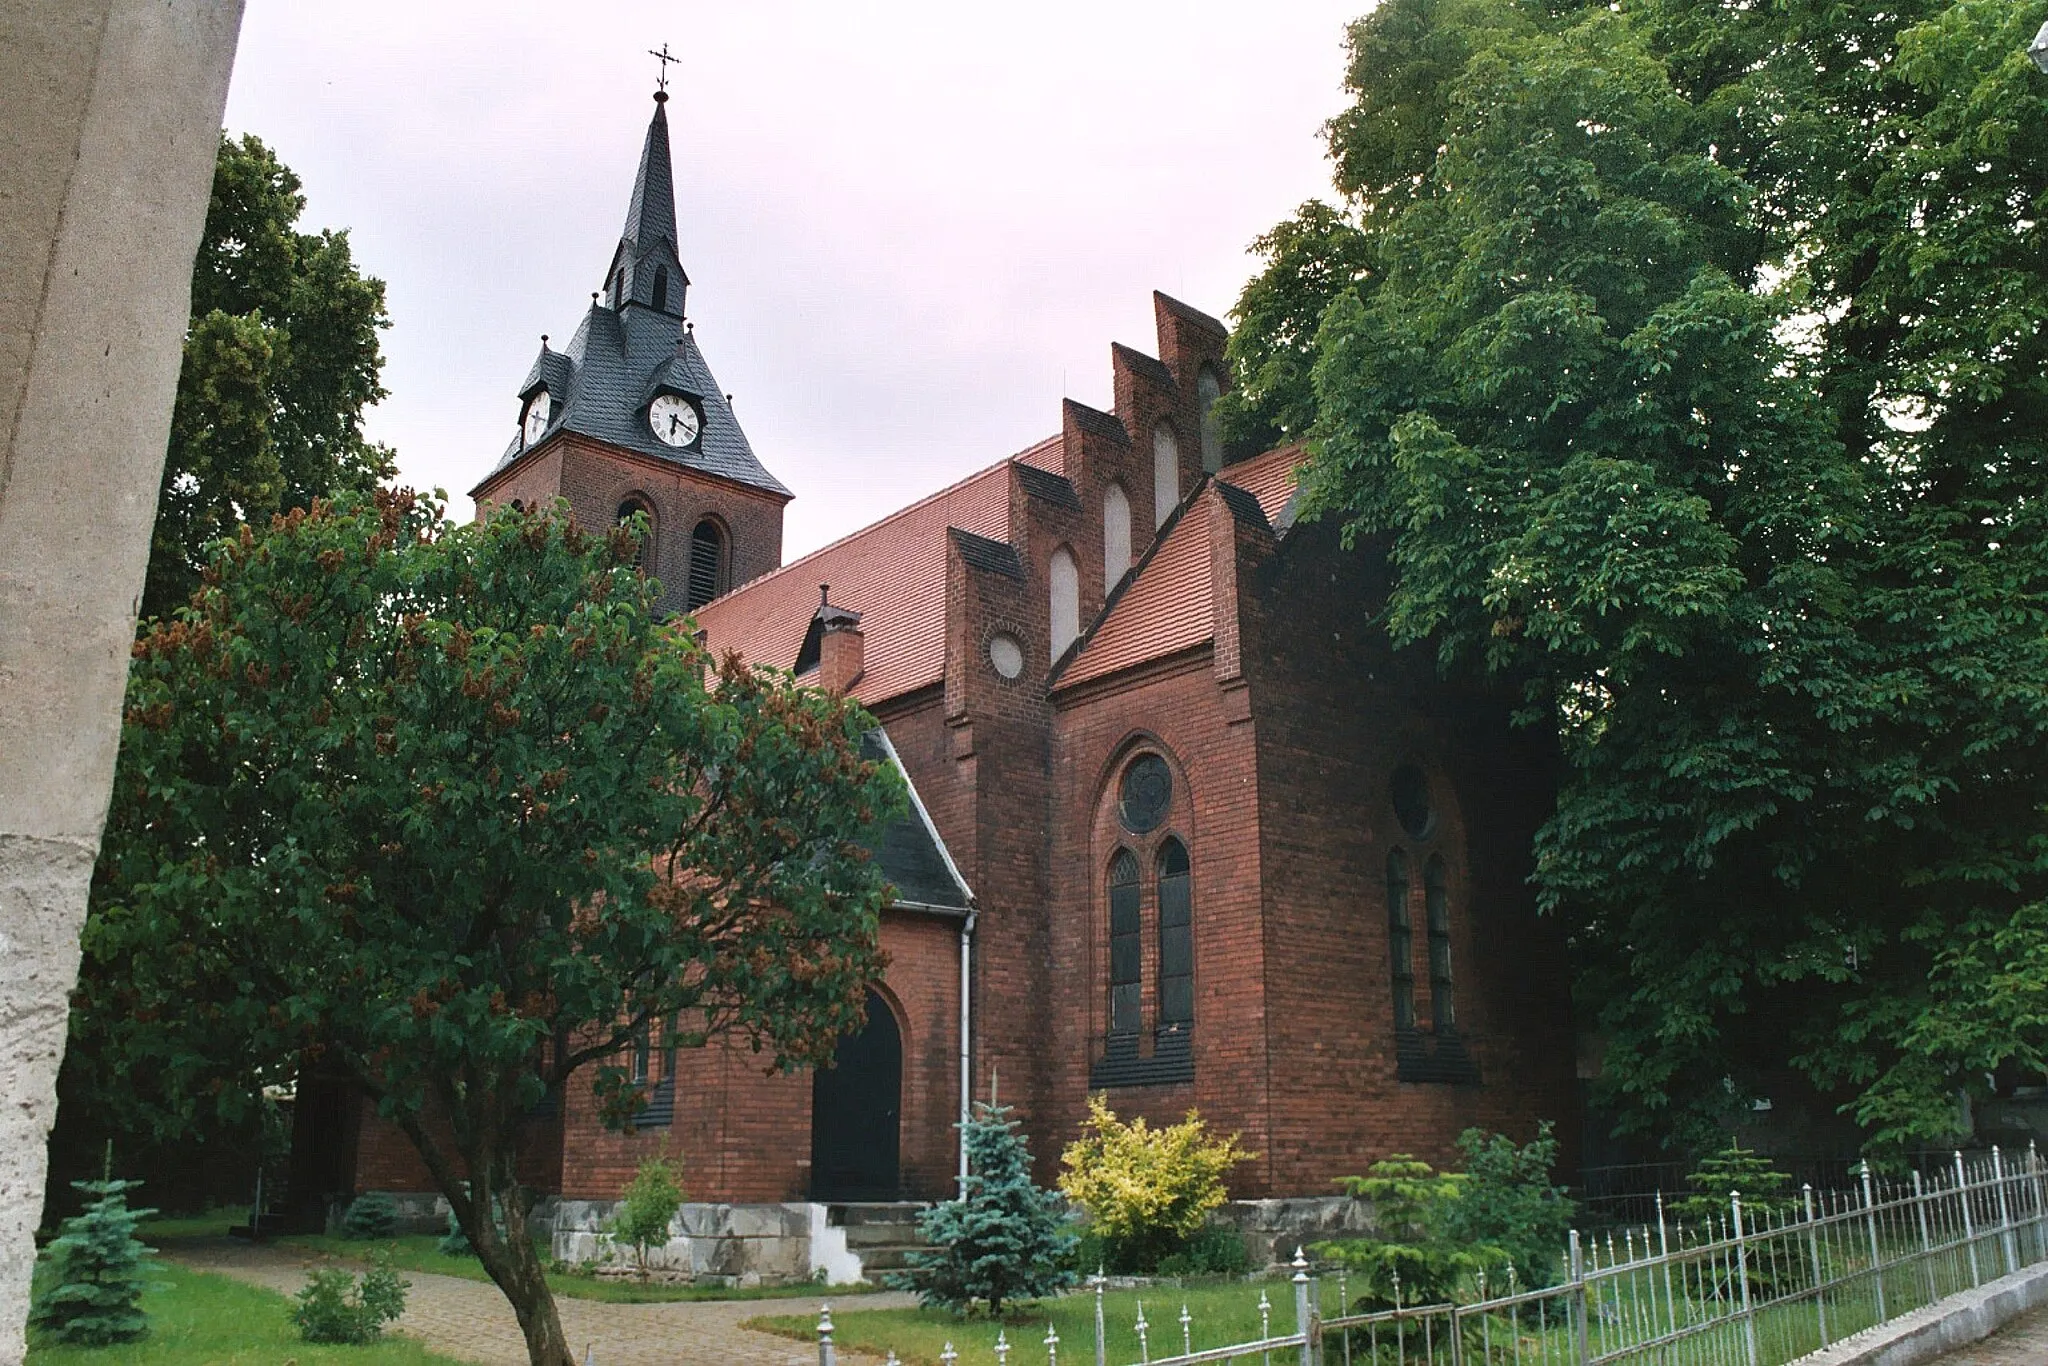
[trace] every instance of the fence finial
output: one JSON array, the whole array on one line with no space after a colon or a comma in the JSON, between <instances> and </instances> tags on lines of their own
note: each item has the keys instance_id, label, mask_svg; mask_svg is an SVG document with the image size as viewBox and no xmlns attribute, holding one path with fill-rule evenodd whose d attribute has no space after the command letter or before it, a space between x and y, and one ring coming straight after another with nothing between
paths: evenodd
<instances>
[{"instance_id":1,"label":"fence finial","mask_svg":"<svg viewBox=\"0 0 2048 1366\"><path fill-rule=\"evenodd\" d=\"M1007 1366L1007 1357L1011 1347L1007 1342L1005 1330L999 1329L998 1338L994 1346L994 1350L999 1366Z\"/></svg>"},{"instance_id":2,"label":"fence finial","mask_svg":"<svg viewBox=\"0 0 2048 1366\"><path fill-rule=\"evenodd\" d=\"M833 1341L834 1326L831 1319L829 1303L821 1304L821 1310L817 1330L819 1337L819 1366L836 1366L836 1351Z\"/></svg>"}]
</instances>

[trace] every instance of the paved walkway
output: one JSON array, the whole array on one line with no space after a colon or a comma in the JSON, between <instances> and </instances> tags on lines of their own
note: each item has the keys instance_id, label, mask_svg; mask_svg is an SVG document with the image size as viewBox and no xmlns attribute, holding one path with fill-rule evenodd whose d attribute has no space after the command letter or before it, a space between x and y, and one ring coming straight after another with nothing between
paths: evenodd
<instances>
[{"instance_id":1,"label":"paved walkway","mask_svg":"<svg viewBox=\"0 0 2048 1366\"><path fill-rule=\"evenodd\" d=\"M588 1350L596 1366L816 1366L817 1347L739 1327L743 1320L761 1315L806 1314L815 1317L828 1295L757 1300L616 1304L556 1297L565 1333L579 1364ZM411 1288L398 1331L445 1355L485 1366L525 1366L529 1358L512 1309L494 1284L407 1270ZM329 1260L304 1250L219 1239L173 1244L163 1255L191 1269L214 1272L290 1296L305 1284L307 1268ZM914 1305L910 1295L887 1293L858 1296L862 1309ZM875 1359L847 1352L841 1361L867 1363Z\"/></svg>"},{"instance_id":2,"label":"paved walkway","mask_svg":"<svg viewBox=\"0 0 2048 1366\"><path fill-rule=\"evenodd\" d=\"M1972 1346L1941 1357L1935 1366L2040 1366L2048 1361L2048 1309L2038 1309L2017 1318L1989 1337Z\"/></svg>"}]
</instances>

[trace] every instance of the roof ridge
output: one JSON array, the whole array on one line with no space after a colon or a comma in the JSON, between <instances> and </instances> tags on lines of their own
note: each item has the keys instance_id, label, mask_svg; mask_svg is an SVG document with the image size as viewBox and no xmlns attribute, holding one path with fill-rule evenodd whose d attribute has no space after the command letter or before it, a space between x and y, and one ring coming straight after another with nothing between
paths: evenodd
<instances>
[{"instance_id":1,"label":"roof ridge","mask_svg":"<svg viewBox=\"0 0 2048 1366\"><path fill-rule=\"evenodd\" d=\"M900 519L1003 469L1017 459L1017 455L1011 455L959 479L952 483L805 554L736 586L714 601L723 602L756 585L772 580L854 540Z\"/></svg>"}]
</instances>

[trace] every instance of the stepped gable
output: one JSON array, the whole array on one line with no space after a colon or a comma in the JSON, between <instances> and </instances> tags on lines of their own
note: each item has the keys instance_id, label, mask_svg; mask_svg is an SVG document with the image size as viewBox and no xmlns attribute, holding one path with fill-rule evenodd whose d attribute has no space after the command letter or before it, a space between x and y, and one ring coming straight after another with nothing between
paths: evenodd
<instances>
[{"instance_id":1,"label":"stepped gable","mask_svg":"<svg viewBox=\"0 0 2048 1366\"><path fill-rule=\"evenodd\" d=\"M792 669L818 603L818 584L830 584L832 601L861 613L864 671L851 695L870 706L943 680L945 658L945 605L949 527L1001 543L1010 539L1008 467L1022 456L1006 459L834 543L740 587L698 610L697 621L714 653L735 650L751 664Z\"/></svg>"},{"instance_id":2,"label":"stepped gable","mask_svg":"<svg viewBox=\"0 0 2048 1366\"><path fill-rule=\"evenodd\" d=\"M1209 526L1199 511L1205 484L1176 511L1151 549L1106 606L1105 611L1052 682L1055 688L1066 688L1198 646L1214 638L1214 586ZM1217 494L1236 519L1244 524L1279 527L1281 515L1290 511L1304 450L1290 445L1225 468L1215 479Z\"/></svg>"}]
</instances>

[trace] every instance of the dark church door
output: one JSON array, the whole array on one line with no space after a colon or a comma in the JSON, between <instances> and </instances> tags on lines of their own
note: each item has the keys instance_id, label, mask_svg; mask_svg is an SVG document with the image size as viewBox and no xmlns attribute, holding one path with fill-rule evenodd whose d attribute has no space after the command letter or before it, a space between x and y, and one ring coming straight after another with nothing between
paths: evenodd
<instances>
[{"instance_id":1,"label":"dark church door","mask_svg":"<svg viewBox=\"0 0 2048 1366\"><path fill-rule=\"evenodd\" d=\"M899 1124L902 1066L902 1039L892 1011L878 995L869 992L865 1025L838 1041L835 1066L814 1072L812 1127L812 1199L823 1202L895 1200L899 1193Z\"/></svg>"}]
</instances>

